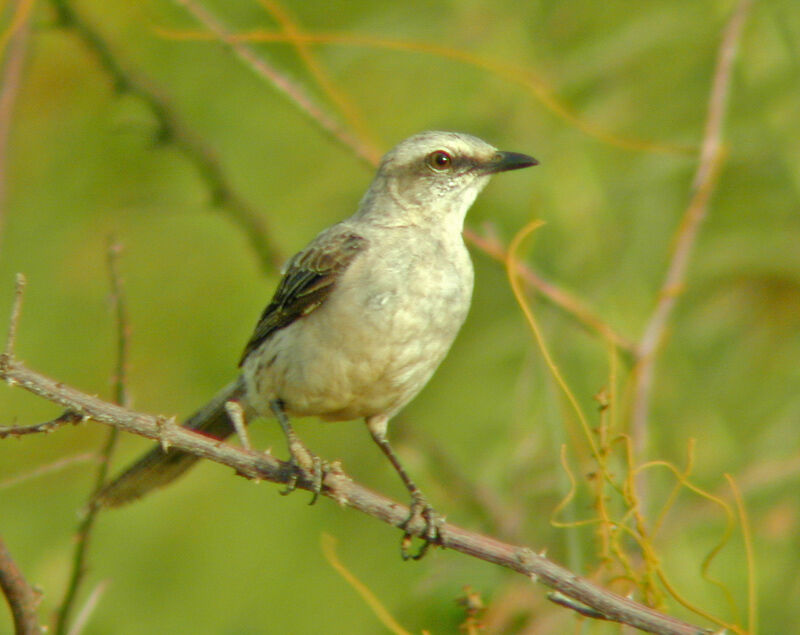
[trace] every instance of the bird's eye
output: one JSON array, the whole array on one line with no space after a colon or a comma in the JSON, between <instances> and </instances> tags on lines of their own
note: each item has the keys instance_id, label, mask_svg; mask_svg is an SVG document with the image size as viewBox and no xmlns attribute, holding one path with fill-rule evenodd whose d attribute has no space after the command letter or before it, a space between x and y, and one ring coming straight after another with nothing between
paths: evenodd
<instances>
[{"instance_id":1,"label":"bird's eye","mask_svg":"<svg viewBox=\"0 0 800 635\"><path fill-rule=\"evenodd\" d=\"M431 153L427 156L427 162L428 166L437 171L444 171L450 168L452 161L451 155L447 152L442 150L438 150Z\"/></svg>"}]
</instances>

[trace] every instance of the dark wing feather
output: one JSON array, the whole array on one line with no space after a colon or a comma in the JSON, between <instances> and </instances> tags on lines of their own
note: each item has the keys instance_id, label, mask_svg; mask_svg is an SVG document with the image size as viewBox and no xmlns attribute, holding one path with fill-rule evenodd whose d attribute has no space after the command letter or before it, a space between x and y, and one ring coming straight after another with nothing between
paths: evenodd
<instances>
[{"instance_id":1,"label":"dark wing feather","mask_svg":"<svg viewBox=\"0 0 800 635\"><path fill-rule=\"evenodd\" d=\"M328 230L290 260L286 270L271 301L264 311L242 355L239 364L241 366L250 353L261 345L274 332L285 327L321 306L334 288L339 277L347 268L355 257L366 245L366 239L350 231L340 229L333 232Z\"/></svg>"}]
</instances>

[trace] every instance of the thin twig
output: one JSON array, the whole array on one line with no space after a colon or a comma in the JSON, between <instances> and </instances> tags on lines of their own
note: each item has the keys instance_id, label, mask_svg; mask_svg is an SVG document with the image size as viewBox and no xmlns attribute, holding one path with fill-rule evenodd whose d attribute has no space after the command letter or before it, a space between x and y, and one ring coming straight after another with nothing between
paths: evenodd
<instances>
[{"instance_id":1,"label":"thin twig","mask_svg":"<svg viewBox=\"0 0 800 635\"><path fill-rule=\"evenodd\" d=\"M116 327L117 352L113 384L114 403L123 406L127 404L125 382L127 364L128 334L129 329L117 260L120 252L120 246L110 239L107 254L110 288L110 296ZM66 635L76 630L69 628L70 616L74 607L86 569L86 560L95 521L100 509L93 505L88 505L78 528L70 578L64 598L57 613L54 635ZM119 429L112 428L99 454L100 461L93 490L90 496L90 502L105 485L112 455L117 443Z\"/></svg>"},{"instance_id":2,"label":"thin twig","mask_svg":"<svg viewBox=\"0 0 800 635\"><path fill-rule=\"evenodd\" d=\"M113 388L114 402L121 405L127 405L126 382L128 351L129 325L127 317L127 312L118 265L118 261L122 247L110 237L107 252L107 262L109 279L111 307L114 315L116 334L116 365L113 380Z\"/></svg>"},{"instance_id":3,"label":"thin twig","mask_svg":"<svg viewBox=\"0 0 800 635\"><path fill-rule=\"evenodd\" d=\"M23 273L17 273L15 279L15 291L6 343L4 358L13 356L16 343L16 339L21 313L24 291L27 281Z\"/></svg>"},{"instance_id":4,"label":"thin twig","mask_svg":"<svg viewBox=\"0 0 800 635\"><path fill-rule=\"evenodd\" d=\"M515 265L516 273L529 285L555 305L573 317L585 327L598 333L622 351L632 354L636 348L634 343L624 336L618 333L598 316L579 299L565 290L546 280L532 270L519 260ZM485 237L468 227L464 231L464 236L468 242L481 250L495 261L505 264L507 260L507 248L494 236Z\"/></svg>"},{"instance_id":5,"label":"thin twig","mask_svg":"<svg viewBox=\"0 0 800 635\"><path fill-rule=\"evenodd\" d=\"M584 118L573 108L559 98L551 87L530 68L481 56L472 52L437 43L384 37L365 34L333 32L306 32L290 34L257 28L241 33L229 34L229 39L235 43L283 43L295 46L300 43L320 45L332 44L419 53L451 60L489 72L495 78L499 77L521 86L533 95L546 109L584 133L604 143L628 150L669 154L692 155L696 151L694 147L622 136L608 131ZM186 41L205 41L220 39L216 33L179 31L160 28L156 32L171 39Z\"/></svg>"},{"instance_id":6,"label":"thin twig","mask_svg":"<svg viewBox=\"0 0 800 635\"><path fill-rule=\"evenodd\" d=\"M47 400L99 422L158 441L164 445L230 466L240 475L251 479L266 480L285 484L297 477L294 467L268 454L233 446L170 423L167 418L134 412L115 404L106 402L42 375L10 357L0 369L0 377ZM510 544L446 523L441 530L443 547L509 568L525 575L602 614L606 619L631 625L643 631L665 635L700 635L711 631L684 622L597 586L530 549ZM343 506L351 507L416 536L424 535L426 528L423 520L406 523L410 513L407 507L359 485L340 470L332 469L326 476L322 493ZM296 487L311 491L315 486L313 476L297 479Z\"/></svg>"},{"instance_id":7,"label":"thin twig","mask_svg":"<svg viewBox=\"0 0 800 635\"><path fill-rule=\"evenodd\" d=\"M83 420L82 416L69 411L66 411L54 419L49 421L33 425L11 426L0 426L0 439L13 436L16 437L34 434L49 433L64 425L77 423Z\"/></svg>"},{"instance_id":8,"label":"thin twig","mask_svg":"<svg viewBox=\"0 0 800 635\"><path fill-rule=\"evenodd\" d=\"M10 477L0 482L0 490L5 489L9 489L27 481L57 472L74 465L98 461L96 453L82 453L76 455L65 457L48 464L44 464L26 472L20 473Z\"/></svg>"},{"instance_id":9,"label":"thin twig","mask_svg":"<svg viewBox=\"0 0 800 635\"><path fill-rule=\"evenodd\" d=\"M94 611L97 607L102 596L108 587L108 581L103 581L94 588L76 617L72 626L66 635L80 635L84 629Z\"/></svg>"},{"instance_id":10,"label":"thin twig","mask_svg":"<svg viewBox=\"0 0 800 635\"><path fill-rule=\"evenodd\" d=\"M95 56L101 68L112 80L116 91L132 95L139 99L149 108L159 127L159 141L171 143L195 168L210 192L211 203L228 216L245 234L265 271L273 271L283 264L283 255L269 234L263 217L239 196L227 179L214 152L188 130L178 118L167 101L146 83L127 71L98 31L74 9L69 0L49 0L56 10L60 25L73 31Z\"/></svg>"},{"instance_id":11,"label":"thin twig","mask_svg":"<svg viewBox=\"0 0 800 635\"><path fill-rule=\"evenodd\" d=\"M260 4L270 13L273 18L281 27L320 88L337 108L349 126L353 129L372 165L377 164L380 159L380 153L374 141L374 137L368 129L362 117L353 103L330 79L315 55L312 48L305 38L305 34L286 8L276 0L260 0Z\"/></svg>"},{"instance_id":12,"label":"thin twig","mask_svg":"<svg viewBox=\"0 0 800 635\"><path fill-rule=\"evenodd\" d=\"M2 539L0 537L0 587L11 609L16 635L40 635L43 631L40 625L36 611L41 595L28 583L8 551Z\"/></svg>"},{"instance_id":13,"label":"thin twig","mask_svg":"<svg viewBox=\"0 0 800 635\"><path fill-rule=\"evenodd\" d=\"M220 20L204 7L192 0L172 0L187 10L193 17L210 31L218 40L226 45L239 59L260 76L268 80L270 84L296 105L305 114L320 125L322 129L334 138L353 150L356 156L372 166L376 159L374 149L366 146L353 136L323 109L297 84L264 60L250 47L234 38Z\"/></svg>"},{"instance_id":14,"label":"thin twig","mask_svg":"<svg viewBox=\"0 0 800 635\"><path fill-rule=\"evenodd\" d=\"M0 80L0 237L4 226L5 216L5 208L8 172L8 145L12 123L14 108L19 91L30 29L30 10L33 2L16 2L18 20L16 19L8 28L8 53L3 57L3 50L0 46L0 59L5 59Z\"/></svg>"},{"instance_id":15,"label":"thin twig","mask_svg":"<svg viewBox=\"0 0 800 635\"><path fill-rule=\"evenodd\" d=\"M659 292L658 301L637 347L638 363L632 405L632 435L637 456L641 456L647 447L648 435L648 421L656 357L678 297L683 291L688 266L701 224L707 213L710 198L714 191L724 156L722 135L733 65L741 33L753 0L740 0L725 28L719 49L708 106L708 112L699 163L693 180L691 200L674 238L672 255Z\"/></svg>"}]
</instances>

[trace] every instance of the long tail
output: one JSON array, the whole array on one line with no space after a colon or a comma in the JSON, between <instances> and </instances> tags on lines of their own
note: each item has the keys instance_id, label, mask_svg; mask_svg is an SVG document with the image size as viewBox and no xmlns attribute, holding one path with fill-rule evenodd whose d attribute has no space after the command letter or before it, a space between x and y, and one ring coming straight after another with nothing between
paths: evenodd
<instances>
[{"instance_id":1,"label":"long tail","mask_svg":"<svg viewBox=\"0 0 800 635\"><path fill-rule=\"evenodd\" d=\"M156 446L100 491L94 499L93 504L104 507L117 507L133 501L156 489L167 485L192 467L199 457L175 449L163 450L160 446ZM223 440L234 432L225 407L226 402L240 399L244 393L244 384L241 377L224 388L207 404L191 416L183 426Z\"/></svg>"}]
</instances>

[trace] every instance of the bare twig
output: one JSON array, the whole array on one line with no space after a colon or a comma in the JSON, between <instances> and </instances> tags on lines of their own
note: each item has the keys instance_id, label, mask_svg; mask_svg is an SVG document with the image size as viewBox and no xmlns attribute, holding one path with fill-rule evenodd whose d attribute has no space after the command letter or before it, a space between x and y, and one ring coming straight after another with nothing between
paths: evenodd
<instances>
[{"instance_id":1,"label":"bare twig","mask_svg":"<svg viewBox=\"0 0 800 635\"><path fill-rule=\"evenodd\" d=\"M38 424L18 426L0 426L0 439L12 436L18 437L33 434L49 433L66 424L81 422L83 418L75 413L66 411L52 420Z\"/></svg>"},{"instance_id":2,"label":"bare twig","mask_svg":"<svg viewBox=\"0 0 800 635\"><path fill-rule=\"evenodd\" d=\"M5 356L12 356L14 352L19 321L20 320L24 291L27 281L23 273L17 273L15 279L15 293L11 313L6 343L5 352Z\"/></svg>"},{"instance_id":3,"label":"bare twig","mask_svg":"<svg viewBox=\"0 0 800 635\"><path fill-rule=\"evenodd\" d=\"M299 25L284 6L276 0L259 0L260 4L266 9L280 26L293 45L319 87L323 92L338 109L347 123L356 134L356 138L361 140L360 144L368 155L371 164L377 164L380 158L380 153L372 135L354 104L335 83L331 81L315 54L310 44L304 37L304 33Z\"/></svg>"},{"instance_id":4,"label":"bare twig","mask_svg":"<svg viewBox=\"0 0 800 635\"><path fill-rule=\"evenodd\" d=\"M118 260L122 247L110 237L107 252L107 260L109 279L111 308L114 315L116 334L116 366L113 379L113 386L114 402L121 405L127 405L126 385L129 326L125 301L122 289L122 283L118 267Z\"/></svg>"},{"instance_id":5,"label":"bare twig","mask_svg":"<svg viewBox=\"0 0 800 635\"><path fill-rule=\"evenodd\" d=\"M7 54L3 56L2 46L0 46L0 60L4 59L2 74L0 78L0 236L4 225L7 180L8 170L8 145L15 103L19 90L30 28L30 10L33 3L19 1L15 3L18 17L8 28L9 45Z\"/></svg>"},{"instance_id":6,"label":"bare twig","mask_svg":"<svg viewBox=\"0 0 800 635\"><path fill-rule=\"evenodd\" d=\"M366 146L353 136L323 109L298 85L263 59L250 47L233 37L221 21L208 10L192 0L173 0L182 6L199 22L204 26L221 42L228 46L231 51L250 68L260 76L268 80L270 84L292 101L305 114L320 125L322 129L334 138L353 150L356 156L372 166L375 162L377 157L374 149Z\"/></svg>"},{"instance_id":7,"label":"bare twig","mask_svg":"<svg viewBox=\"0 0 800 635\"><path fill-rule=\"evenodd\" d=\"M134 412L84 393L33 371L12 358L7 357L0 370L0 377L45 399L99 422L158 441L163 444L232 467L237 473L250 479L267 480L284 484L296 477L296 471L290 464L279 461L271 455L229 445L171 423L167 418ZM519 572L602 614L606 619L631 625L643 631L665 635L700 635L711 631L687 623L601 588L527 548L510 544L446 523L442 530L442 546ZM325 478L323 494L344 506L351 507L419 537L427 530L422 520L406 524L409 514L407 507L372 491L354 482L340 470L332 470ZM313 477L298 478L297 487L309 490L314 488Z\"/></svg>"},{"instance_id":8,"label":"bare twig","mask_svg":"<svg viewBox=\"0 0 800 635\"><path fill-rule=\"evenodd\" d=\"M283 256L267 230L263 217L239 196L226 178L213 151L189 131L176 116L167 101L146 83L127 71L97 30L75 10L69 0L49 0L56 10L60 24L64 27L73 30L95 56L101 68L112 80L117 91L135 96L147 106L156 120L159 130L159 141L172 143L196 169L210 191L211 203L227 215L245 234L259 259L264 270L273 270L282 266Z\"/></svg>"},{"instance_id":9,"label":"bare twig","mask_svg":"<svg viewBox=\"0 0 800 635\"><path fill-rule=\"evenodd\" d=\"M120 246L110 239L107 254L110 285L110 295L116 326L117 354L113 385L114 402L119 405L126 405L125 387L128 341L128 324L117 260L120 250ZM64 635L81 629L73 628L68 631L70 618L86 569L86 560L94 525L99 509L93 505L88 505L83 519L78 528L70 578L64 598L57 613L54 631L56 635ZM100 462L90 500L102 489L106 481L112 455L116 445L119 432L117 428L112 428L99 454ZM88 618L88 614L84 610L77 623Z\"/></svg>"},{"instance_id":10,"label":"bare twig","mask_svg":"<svg viewBox=\"0 0 800 635\"><path fill-rule=\"evenodd\" d=\"M97 607L102 596L108 587L108 581L103 581L94 588L76 617L72 626L66 635L78 635L82 633L92 614Z\"/></svg>"},{"instance_id":11,"label":"bare twig","mask_svg":"<svg viewBox=\"0 0 800 635\"><path fill-rule=\"evenodd\" d=\"M709 201L714 190L724 156L722 133L733 65L742 29L754 0L740 0L725 28L719 49L709 102L706 124L699 162L692 185L692 197L674 238L672 255L659 294L658 301L637 347L638 363L632 405L632 433L636 452L639 457L646 449L648 437L648 420L656 357L668 323L678 298L683 290L689 262L700 227L707 213Z\"/></svg>"},{"instance_id":12,"label":"bare twig","mask_svg":"<svg viewBox=\"0 0 800 635\"><path fill-rule=\"evenodd\" d=\"M598 333L621 350L627 353L633 353L635 349L635 344L624 336L618 333L598 316L579 299L565 290L546 280L523 263L518 261L514 264L518 275L528 284L555 305L575 318L585 327ZM464 235L468 242L476 247L493 259L504 264L507 259L507 248L494 236L486 237L469 228L465 228Z\"/></svg>"},{"instance_id":13,"label":"bare twig","mask_svg":"<svg viewBox=\"0 0 800 635\"><path fill-rule=\"evenodd\" d=\"M542 106L580 131L604 143L628 150L669 154L692 155L695 151L694 147L622 136L608 131L582 117L576 110L560 99L546 81L528 67L488 58L468 51L437 43L384 37L365 34L333 32L279 32L257 28L242 33L228 34L228 38L235 43L256 42L260 43L311 44L319 45L332 44L419 53L452 60L487 72L521 86L533 95ZM187 41L204 41L220 39L216 33L176 31L162 28L157 32L172 39Z\"/></svg>"},{"instance_id":14,"label":"bare twig","mask_svg":"<svg viewBox=\"0 0 800 635\"><path fill-rule=\"evenodd\" d=\"M36 611L41 595L32 587L27 582L5 546L4 542L0 538L0 587L11 609L16 635L39 635L43 632L38 619Z\"/></svg>"},{"instance_id":15,"label":"bare twig","mask_svg":"<svg viewBox=\"0 0 800 635\"><path fill-rule=\"evenodd\" d=\"M86 463L98 461L96 453L82 453L76 455L68 456L50 463L39 466L34 469L12 476L0 482L0 490L5 489L9 489L27 481L60 471L71 466Z\"/></svg>"}]
</instances>

